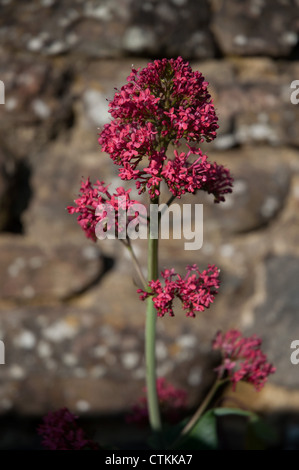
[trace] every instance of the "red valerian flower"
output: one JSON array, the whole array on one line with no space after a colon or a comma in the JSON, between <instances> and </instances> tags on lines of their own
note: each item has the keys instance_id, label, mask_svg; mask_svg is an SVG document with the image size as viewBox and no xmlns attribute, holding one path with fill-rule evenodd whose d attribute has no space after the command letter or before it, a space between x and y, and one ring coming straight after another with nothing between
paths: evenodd
<instances>
[{"instance_id":1,"label":"red valerian flower","mask_svg":"<svg viewBox=\"0 0 299 470\"><path fill-rule=\"evenodd\" d=\"M263 387L269 375L275 372L276 368L267 362L267 356L263 354L260 348L262 341L256 335L246 338L237 330L233 329L224 334L220 332L217 333L213 342L213 350L220 350L222 357L222 364L215 369L218 373L219 379L223 378L227 375L232 384L234 389L239 381L244 381L253 384L258 391Z\"/></svg>"},{"instance_id":2,"label":"red valerian flower","mask_svg":"<svg viewBox=\"0 0 299 470\"><path fill-rule=\"evenodd\" d=\"M66 408L61 409L53 412L49 412L43 419L43 423L38 426L38 433L42 438L42 445L48 450L99 450L99 445L86 437L84 430L78 425L77 420L78 418Z\"/></svg>"},{"instance_id":3,"label":"red valerian flower","mask_svg":"<svg viewBox=\"0 0 299 470\"><path fill-rule=\"evenodd\" d=\"M96 228L99 223L103 225L102 229L109 230L112 228L115 229L115 237L121 238L118 233L122 232L125 233L126 226L134 217L126 217L126 224L122 224L123 218L118 216L121 210L123 214L127 214L128 208L139 201L129 199L131 189L126 190L122 187L118 187L113 195L108 191L109 185L105 186L105 182L97 181L93 186L89 178L85 181L82 181L81 185L79 198L74 201L77 206L68 206L67 209L70 214L79 213L77 219L79 224L84 231L87 237L94 241L97 240ZM98 233L98 238L101 236Z\"/></svg>"},{"instance_id":4,"label":"red valerian flower","mask_svg":"<svg viewBox=\"0 0 299 470\"><path fill-rule=\"evenodd\" d=\"M186 192L194 193L198 190L203 190L214 195L215 202L225 201L224 195L231 192L232 178L228 170L221 165L213 164L207 161L207 156L202 154L201 150L189 147L190 149L188 153L182 152L178 154L177 150L173 150L175 156L173 160L168 160L164 168L162 169L161 174L173 195L179 197ZM194 162L189 160L190 155L200 155Z\"/></svg>"},{"instance_id":5,"label":"red valerian flower","mask_svg":"<svg viewBox=\"0 0 299 470\"><path fill-rule=\"evenodd\" d=\"M187 402L187 394L185 390L179 389L170 384L163 378L158 378L156 382L158 400L162 416L168 423L173 424L177 423L181 419L183 414L186 410ZM139 398L138 403L135 404L130 412L126 417L126 421L129 423L133 423L142 426L147 425L149 422L148 408L146 395L145 395ZM142 391L146 394L146 388Z\"/></svg>"},{"instance_id":6,"label":"red valerian flower","mask_svg":"<svg viewBox=\"0 0 299 470\"><path fill-rule=\"evenodd\" d=\"M120 167L119 174L123 180L135 180L140 193L148 190L151 198L159 194L159 183L164 180L173 194L179 197L186 192L193 192L200 189L215 195L215 202L223 201L225 193L231 192L232 180L228 170L211 163L207 163L199 150L193 149L193 153L197 153L201 156L194 165L188 161L189 153L178 156L176 152L174 160L168 158L166 154L169 143L179 145L182 139L189 143L197 143L214 140L218 126L213 101L208 91L208 84L200 72L192 70L189 64L180 57L176 59L166 59L156 60L142 69L133 69L127 79L127 83L117 92L109 105L112 121L103 127L98 139L103 151L107 152L116 164ZM175 181L170 177L178 168L179 174Z\"/></svg>"},{"instance_id":7,"label":"red valerian flower","mask_svg":"<svg viewBox=\"0 0 299 470\"><path fill-rule=\"evenodd\" d=\"M172 270L165 269L161 274L164 280L164 287L159 279L150 281L149 284L150 290L147 292L141 289L137 291L140 295L140 299L144 300L152 295L154 305L157 311L157 315L162 318L167 312L170 316L174 316L173 309L173 302L176 297L181 300L183 309L186 311L186 316L195 317L195 312L204 311L205 308L209 308L210 304L213 302L218 290L220 282L219 277L219 269L214 265L209 265L206 271L200 272L196 265L186 267L187 275L183 278Z\"/></svg>"}]
</instances>

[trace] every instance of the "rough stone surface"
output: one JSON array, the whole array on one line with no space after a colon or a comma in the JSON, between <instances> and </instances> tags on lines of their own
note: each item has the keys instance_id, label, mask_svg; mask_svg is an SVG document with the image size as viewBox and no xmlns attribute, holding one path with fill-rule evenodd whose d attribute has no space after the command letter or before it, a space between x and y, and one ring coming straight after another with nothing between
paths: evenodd
<instances>
[{"instance_id":1,"label":"rough stone surface","mask_svg":"<svg viewBox=\"0 0 299 470\"><path fill-rule=\"evenodd\" d=\"M252 0L246 0L242 2L235 0L231 1L227 0L212 0L212 6L214 11L212 27L218 42L219 46L224 53L228 55L267 55L275 57L281 57L289 55L298 42L298 4L294 1L289 1L275 0L271 2Z\"/></svg>"},{"instance_id":2,"label":"rough stone surface","mask_svg":"<svg viewBox=\"0 0 299 470\"><path fill-rule=\"evenodd\" d=\"M4 58L1 62L0 71L1 78L5 85L5 105L0 107L1 137L2 145L16 157L28 159L31 154L39 149L64 129L68 128L73 119L72 110L72 99L68 92L68 85L70 78L70 72L67 66L58 64L54 67L48 62L40 58L39 60L26 56L17 57L5 52Z\"/></svg>"},{"instance_id":3,"label":"rough stone surface","mask_svg":"<svg viewBox=\"0 0 299 470\"><path fill-rule=\"evenodd\" d=\"M183 55L189 58L208 58L217 55L220 51L226 55L267 55L273 57L284 57L291 56L298 42L297 4L295 0L289 1L276 0L271 3L253 0L247 0L241 3L237 1L218 0L198 2L194 0L149 0L141 4L138 0L105 1L101 0L92 0L87 2L67 0L63 2L53 1L33 1L28 3L11 0L1 2L1 21L0 25L1 41L5 48L11 50L20 50L39 56L55 57L70 54L91 58L117 58L128 54L151 55Z\"/></svg>"},{"instance_id":4,"label":"rough stone surface","mask_svg":"<svg viewBox=\"0 0 299 470\"><path fill-rule=\"evenodd\" d=\"M271 146L291 145L298 146L297 134L295 130L298 126L298 107L294 105L290 106L290 99L292 90L290 86L298 72L297 67L285 61L279 63L271 62L267 59L255 58L246 59L240 58L228 60L231 73L228 78L220 83L217 80L217 68L211 70L207 69L206 77L212 86L216 84L216 92L213 96L219 114L219 138L212 144L216 149L223 150L237 146L249 144L267 144ZM218 71L219 77L222 64L218 64Z\"/></svg>"},{"instance_id":5,"label":"rough stone surface","mask_svg":"<svg viewBox=\"0 0 299 470\"><path fill-rule=\"evenodd\" d=\"M259 279L263 282L264 296L254 310L253 324L250 330L258 330L260 335L264 338L264 344L270 359L277 366L277 371L273 377L273 383L279 384L283 383L287 387L298 388L298 374L296 374L296 365L291 362L290 357L293 350L289 348L293 340L299 338L298 311L299 296L298 287L298 257L290 255L279 256L273 255L269 255L263 268L260 268ZM282 352L280 338L283 330L283 341L285 345L285 353Z\"/></svg>"},{"instance_id":6,"label":"rough stone surface","mask_svg":"<svg viewBox=\"0 0 299 470\"><path fill-rule=\"evenodd\" d=\"M67 306L55 308L47 307L14 308L1 317L1 334L5 341L7 366L3 370L2 378L4 384L0 394L0 407L2 412L12 410L27 414L38 414L52 408L59 408L64 400L66 406L79 412L89 412L105 414L128 411L142 390L144 382L144 353L143 348L144 336L142 319L118 322L114 311L109 316L104 304L94 308L82 308ZM203 385L204 390L212 379L211 369L214 359L209 358L207 352L198 342L190 322L185 327L180 337L165 329L159 331L157 343L157 357L159 374L171 377L173 382L179 385L186 382L190 391L190 405L198 401L198 386ZM36 400L29 400L36 390L40 390ZM122 393L117 393L121 387Z\"/></svg>"},{"instance_id":7,"label":"rough stone surface","mask_svg":"<svg viewBox=\"0 0 299 470\"><path fill-rule=\"evenodd\" d=\"M68 53L73 53L91 58L97 58L118 57L129 54L161 54L176 55L181 54L188 57L203 58L211 57L216 53L212 34L209 28L210 14L209 2L206 0L199 3L194 0L164 0L160 3L153 0L141 3L135 0L114 0L106 1L98 0L86 2L68 0L63 2L51 1L45 2L35 1L28 4L15 1L7 2L1 5L2 15L2 20L0 24L2 41L6 48L21 48L26 51L39 55L56 56Z\"/></svg>"},{"instance_id":8,"label":"rough stone surface","mask_svg":"<svg viewBox=\"0 0 299 470\"><path fill-rule=\"evenodd\" d=\"M5 230L5 229L9 224L11 205L10 201L12 193L12 187L16 172L16 165L14 160L10 155L8 156L1 148L0 153L0 188L0 224L1 230Z\"/></svg>"},{"instance_id":9,"label":"rough stone surface","mask_svg":"<svg viewBox=\"0 0 299 470\"><path fill-rule=\"evenodd\" d=\"M287 159L288 153L287 149L271 149L261 146L255 149L247 148L241 151L235 149L230 152L229 160L225 153L217 154L211 153L209 156L212 161L223 162L230 170L234 178L234 185L233 192L227 196L224 204L214 204L212 196L203 198L206 203L204 207L206 216L205 222L205 228L208 233L214 231L218 224L218 232L243 233L258 229L270 223L283 208L289 191L290 183L290 169L281 157L283 153ZM260 164L263 160L262 169Z\"/></svg>"},{"instance_id":10,"label":"rough stone surface","mask_svg":"<svg viewBox=\"0 0 299 470\"><path fill-rule=\"evenodd\" d=\"M2 300L17 302L39 301L48 302L70 298L83 291L97 281L101 276L104 270L104 263L100 253L96 246L84 245L76 245L68 243L49 246L45 249L31 242L24 237L16 236L10 239L2 237L0 241L2 254L1 258L2 268L1 273L2 275L0 293Z\"/></svg>"}]
</instances>

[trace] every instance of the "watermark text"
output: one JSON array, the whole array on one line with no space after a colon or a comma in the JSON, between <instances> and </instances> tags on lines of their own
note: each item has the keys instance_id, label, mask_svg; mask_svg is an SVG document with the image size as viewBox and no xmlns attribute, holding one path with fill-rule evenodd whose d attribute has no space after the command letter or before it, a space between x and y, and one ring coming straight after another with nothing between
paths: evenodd
<instances>
[{"instance_id":1,"label":"watermark text","mask_svg":"<svg viewBox=\"0 0 299 470\"><path fill-rule=\"evenodd\" d=\"M0 340L0 364L5 364L5 349L4 342Z\"/></svg>"},{"instance_id":2,"label":"watermark text","mask_svg":"<svg viewBox=\"0 0 299 470\"><path fill-rule=\"evenodd\" d=\"M291 349L293 349L295 350L291 353L290 360L293 365L295 365L299 364L299 340L293 340L290 346Z\"/></svg>"},{"instance_id":3,"label":"watermark text","mask_svg":"<svg viewBox=\"0 0 299 470\"><path fill-rule=\"evenodd\" d=\"M5 87L4 82L0 80L0 104L5 104Z\"/></svg>"},{"instance_id":4,"label":"watermark text","mask_svg":"<svg viewBox=\"0 0 299 470\"><path fill-rule=\"evenodd\" d=\"M299 103L299 80L293 80L290 85L291 89L294 89L294 91L292 92L290 97L291 103L295 105Z\"/></svg>"},{"instance_id":5,"label":"watermark text","mask_svg":"<svg viewBox=\"0 0 299 470\"><path fill-rule=\"evenodd\" d=\"M201 248L203 244L203 204L185 204L181 205L173 203L170 207L166 204L151 204L148 211L147 207L140 203L133 203L126 209L126 198L121 196L118 199L118 203L117 212L110 204L104 203L97 206L95 214L102 219L96 224L95 233L98 239L124 239L129 238L133 240L138 239L147 239L148 235L153 239L168 239L172 236L173 239L184 239L189 241L184 243L184 250L197 250Z\"/></svg>"}]
</instances>

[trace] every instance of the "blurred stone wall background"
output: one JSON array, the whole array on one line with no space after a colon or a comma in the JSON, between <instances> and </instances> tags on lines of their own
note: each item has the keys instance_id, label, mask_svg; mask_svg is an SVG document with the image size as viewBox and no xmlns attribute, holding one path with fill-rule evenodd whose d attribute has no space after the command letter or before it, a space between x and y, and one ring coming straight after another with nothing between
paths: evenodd
<instances>
[{"instance_id":1,"label":"blurred stone wall background","mask_svg":"<svg viewBox=\"0 0 299 470\"><path fill-rule=\"evenodd\" d=\"M108 156L102 153L97 142L98 129L109 119L107 101L124 82L132 67L142 67L155 58L182 56L209 81L221 126L217 139L203 148L211 159L230 167L235 179L234 191L221 206L213 205L212 198L199 194L181 202L204 203L204 244L199 251L185 251L182 240L163 240L160 247L161 267L174 267L181 272L188 263L198 263L203 269L209 262L221 267L222 288L212 308L195 319L186 318L180 311L175 318L158 319L158 373L188 391L191 407L196 405L213 379L212 367L215 360L210 348L211 340L218 329L238 327L246 334L255 333L263 339L264 349L278 370L262 393L257 394L245 389L240 391L242 403L263 413L299 413L299 367L290 363L291 342L299 337L299 106L291 103L291 82L299 79L299 0L89 0L40 0L32 1L0 0L0 79L5 83L5 105L0 105L0 337L5 345L5 365L0 365L0 416L39 416L45 412L65 406L82 415L112 415L125 412L140 394L144 383L143 335L145 306L136 295L136 275L120 242L110 240L94 244L86 239L75 220L65 209L76 197L82 176L118 184L117 170ZM138 240L136 249L145 270L146 245ZM287 432L295 435L298 429L298 419Z\"/></svg>"}]
</instances>

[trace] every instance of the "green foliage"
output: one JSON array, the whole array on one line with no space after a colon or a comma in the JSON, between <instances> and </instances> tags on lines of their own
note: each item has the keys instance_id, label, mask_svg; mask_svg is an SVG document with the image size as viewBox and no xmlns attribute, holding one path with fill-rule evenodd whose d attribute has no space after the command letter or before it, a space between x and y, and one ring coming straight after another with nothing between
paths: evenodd
<instances>
[{"instance_id":1,"label":"green foliage","mask_svg":"<svg viewBox=\"0 0 299 470\"><path fill-rule=\"evenodd\" d=\"M186 435L180 435L186 423L186 420L175 426L165 428L163 432L151 439L150 444L153 448L179 450L220 450L224 449L233 450L265 450L275 445L277 438L276 434L266 421L254 412L231 408L216 408L208 411L198 419L196 423Z\"/></svg>"}]
</instances>

